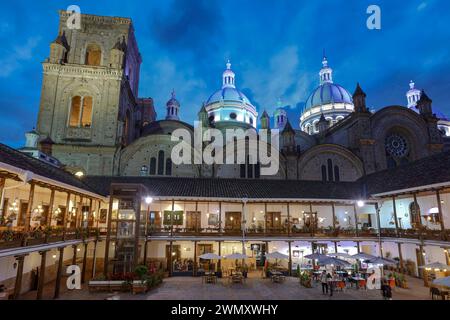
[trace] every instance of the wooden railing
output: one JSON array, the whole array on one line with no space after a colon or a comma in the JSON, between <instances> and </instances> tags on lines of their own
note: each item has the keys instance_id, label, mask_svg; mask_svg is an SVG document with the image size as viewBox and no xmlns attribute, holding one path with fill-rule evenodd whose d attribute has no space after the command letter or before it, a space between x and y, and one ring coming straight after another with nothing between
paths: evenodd
<instances>
[{"instance_id":1,"label":"wooden railing","mask_svg":"<svg viewBox=\"0 0 450 320\"><path fill-rule=\"evenodd\" d=\"M369 228L371 229L339 228L334 229L330 227L326 228L291 228L288 233L287 227L281 227L277 228L246 228L245 233L246 237L277 236L302 237L369 237L377 238L380 234L381 237L404 238L423 240L429 240L450 241L450 230L445 231L424 229L399 229L397 233L396 228L382 228L379 235L378 229ZM167 227L152 227L147 230L147 236L153 237L162 236L238 236L243 234L242 229L214 228L184 228L174 227L173 229Z\"/></svg>"},{"instance_id":2,"label":"wooden railing","mask_svg":"<svg viewBox=\"0 0 450 320\"><path fill-rule=\"evenodd\" d=\"M98 228L87 228L65 229L57 227L53 228L38 229L29 231L15 230L9 229L0 231L0 250L18 247L24 247L36 245L47 244L55 242L78 239L83 240L94 237L98 238L101 234Z\"/></svg>"}]
</instances>

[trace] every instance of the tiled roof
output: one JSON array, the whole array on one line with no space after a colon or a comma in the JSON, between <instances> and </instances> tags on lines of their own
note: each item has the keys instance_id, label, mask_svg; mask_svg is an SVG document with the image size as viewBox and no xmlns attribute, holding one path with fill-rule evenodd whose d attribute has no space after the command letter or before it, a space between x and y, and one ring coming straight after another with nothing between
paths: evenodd
<instances>
[{"instance_id":1,"label":"tiled roof","mask_svg":"<svg viewBox=\"0 0 450 320\"><path fill-rule=\"evenodd\" d=\"M70 173L60 168L53 166L7 146L0 143L0 162L13 166L20 169L29 171L41 176L70 185L77 188L83 189L90 192L96 192L88 186L82 181Z\"/></svg>"},{"instance_id":2,"label":"tiled roof","mask_svg":"<svg viewBox=\"0 0 450 320\"><path fill-rule=\"evenodd\" d=\"M360 183L344 182L334 183L330 182L312 181L252 179L186 178L164 177L109 177L91 176L85 178L85 182L102 194L109 195L109 188L111 183L133 183L145 185L151 196L172 197L202 197L225 198L274 199L331 199L352 200L360 198Z\"/></svg>"},{"instance_id":3,"label":"tiled roof","mask_svg":"<svg viewBox=\"0 0 450 320\"><path fill-rule=\"evenodd\" d=\"M441 183L450 182L450 151L446 151L399 167L374 173L360 179L367 187L368 194L375 194L424 186Z\"/></svg>"}]
</instances>

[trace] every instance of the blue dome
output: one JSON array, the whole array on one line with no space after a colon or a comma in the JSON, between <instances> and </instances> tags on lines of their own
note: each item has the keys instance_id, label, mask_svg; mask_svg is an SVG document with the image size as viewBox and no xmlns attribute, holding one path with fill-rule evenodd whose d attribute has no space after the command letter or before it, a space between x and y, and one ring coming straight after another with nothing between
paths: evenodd
<instances>
[{"instance_id":1,"label":"blue dome","mask_svg":"<svg viewBox=\"0 0 450 320\"><path fill-rule=\"evenodd\" d=\"M209 97L206 103L206 105L208 105L216 102L225 101L232 101L243 102L251 105L251 103L247 97L244 94L234 87L225 87L219 90L218 90Z\"/></svg>"},{"instance_id":2,"label":"blue dome","mask_svg":"<svg viewBox=\"0 0 450 320\"><path fill-rule=\"evenodd\" d=\"M339 85L332 83L324 83L316 88L307 100L303 112L314 107L334 103L340 103L353 104L351 95L346 89Z\"/></svg>"}]
</instances>

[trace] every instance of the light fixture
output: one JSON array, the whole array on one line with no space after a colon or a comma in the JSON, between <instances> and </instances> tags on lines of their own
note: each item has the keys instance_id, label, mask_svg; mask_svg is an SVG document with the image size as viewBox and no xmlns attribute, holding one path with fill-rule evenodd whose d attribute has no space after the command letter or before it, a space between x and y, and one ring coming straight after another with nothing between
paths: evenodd
<instances>
[{"instance_id":1,"label":"light fixture","mask_svg":"<svg viewBox=\"0 0 450 320\"><path fill-rule=\"evenodd\" d=\"M253 221L255 222L256 221L256 217L253 217Z\"/></svg>"},{"instance_id":2,"label":"light fixture","mask_svg":"<svg viewBox=\"0 0 450 320\"><path fill-rule=\"evenodd\" d=\"M233 221L233 217L230 217L230 221Z\"/></svg>"},{"instance_id":3,"label":"light fixture","mask_svg":"<svg viewBox=\"0 0 450 320\"><path fill-rule=\"evenodd\" d=\"M56 259L57 255L55 254L53 254L52 257L54 259Z\"/></svg>"},{"instance_id":4,"label":"light fixture","mask_svg":"<svg viewBox=\"0 0 450 320\"><path fill-rule=\"evenodd\" d=\"M80 252L81 249L79 248L77 248L77 252Z\"/></svg>"},{"instance_id":5,"label":"light fixture","mask_svg":"<svg viewBox=\"0 0 450 320\"><path fill-rule=\"evenodd\" d=\"M74 175L79 178L83 177L84 176L84 172L82 171L76 171Z\"/></svg>"},{"instance_id":6,"label":"light fixture","mask_svg":"<svg viewBox=\"0 0 450 320\"><path fill-rule=\"evenodd\" d=\"M146 204L151 204L153 202L153 198L149 196L148 195L145 199Z\"/></svg>"},{"instance_id":7,"label":"light fixture","mask_svg":"<svg viewBox=\"0 0 450 320\"><path fill-rule=\"evenodd\" d=\"M357 201L357 206L359 207L363 207L364 205L364 201L360 200Z\"/></svg>"}]
</instances>

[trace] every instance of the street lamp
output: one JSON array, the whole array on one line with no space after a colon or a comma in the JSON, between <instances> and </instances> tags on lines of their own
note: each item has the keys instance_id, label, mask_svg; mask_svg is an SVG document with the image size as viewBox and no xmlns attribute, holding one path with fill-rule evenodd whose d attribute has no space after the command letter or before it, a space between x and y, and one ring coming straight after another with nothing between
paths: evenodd
<instances>
[{"instance_id":1,"label":"street lamp","mask_svg":"<svg viewBox=\"0 0 450 320\"><path fill-rule=\"evenodd\" d=\"M360 200L357 201L357 206L359 207L363 207L365 205L364 201Z\"/></svg>"}]
</instances>

